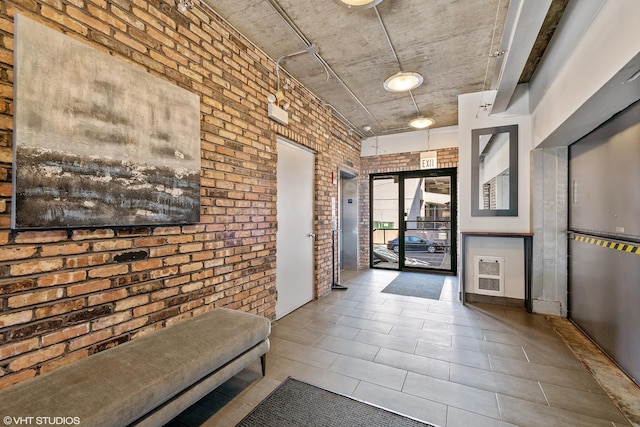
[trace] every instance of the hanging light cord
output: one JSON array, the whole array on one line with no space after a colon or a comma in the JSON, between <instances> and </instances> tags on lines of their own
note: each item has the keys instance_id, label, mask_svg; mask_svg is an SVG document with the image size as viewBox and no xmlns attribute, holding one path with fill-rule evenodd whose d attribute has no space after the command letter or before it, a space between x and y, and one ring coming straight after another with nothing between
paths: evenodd
<instances>
[{"instance_id":1,"label":"hanging light cord","mask_svg":"<svg viewBox=\"0 0 640 427\"><path fill-rule=\"evenodd\" d=\"M501 5L501 0L498 0L498 5L496 11L493 29L490 46L490 50L486 66L485 73L482 90L481 100L476 115L476 119L481 109L484 104L484 94L486 89L486 85L487 81L489 68L493 57L495 37L496 31L497 29L499 13Z\"/></svg>"}]
</instances>

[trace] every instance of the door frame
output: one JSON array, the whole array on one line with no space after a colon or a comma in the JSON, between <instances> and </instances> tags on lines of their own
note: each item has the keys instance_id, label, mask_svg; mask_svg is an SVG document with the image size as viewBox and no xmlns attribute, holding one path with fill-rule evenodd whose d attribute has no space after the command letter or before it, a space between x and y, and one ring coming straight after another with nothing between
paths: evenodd
<instances>
[{"instance_id":1,"label":"door frame","mask_svg":"<svg viewBox=\"0 0 640 427\"><path fill-rule=\"evenodd\" d=\"M458 233L457 229L458 213L457 172L457 167L452 168L444 168L399 172L391 172L370 174L369 179L369 206L373 206L373 193L374 189L373 182L376 178L383 177L397 177L398 181L398 216L397 220L398 226L398 236L399 242L404 242L405 231L403 214L404 210L404 180L412 178L428 178L446 176L450 178L451 212L450 241L450 250L449 252L451 267L450 269L423 268L408 267L404 265L404 257L405 253L403 244L400 246L398 268L396 269L374 266L373 259L373 209L369 209L369 268L383 269L395 271L405 271L435 273L451 275L457 275L457 266L458 262L457 249Z\"/></svg>"}]
</instances>

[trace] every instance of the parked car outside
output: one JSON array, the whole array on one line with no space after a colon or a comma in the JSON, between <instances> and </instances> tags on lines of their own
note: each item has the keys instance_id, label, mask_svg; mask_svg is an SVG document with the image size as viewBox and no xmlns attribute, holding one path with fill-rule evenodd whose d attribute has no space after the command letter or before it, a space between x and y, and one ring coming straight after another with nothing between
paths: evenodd
<instances>
[{"instance_id":1,"label":"parked car outside","mask_svg":"<svg viewBox=\"0 0 640 427\"><path fill-rule=\"evenodd\" d=\"M397 264L399 261L398 254L393 252L385 247L384 245L374 245L373 250L373 264L376 265L385 262L393 264ZM428 268L432 265L428 261L416 259L415 258L405 257L404 265L410 267Z\"/></svg>"},{"instance_id":2,"label":"parked car outside","mask_svg":"<svg viewBox=\"0 0 640 427\"><path fill-rule=\"evenodd\" d=\"M445 249L444 245L441 243L428 240L415 236L405 236L405 251L425 251L431 253L439 252L443 252ZM399 242L398 238L387 241L387 248L397 253L399 250Z\"/></svg>"}]
</instances>

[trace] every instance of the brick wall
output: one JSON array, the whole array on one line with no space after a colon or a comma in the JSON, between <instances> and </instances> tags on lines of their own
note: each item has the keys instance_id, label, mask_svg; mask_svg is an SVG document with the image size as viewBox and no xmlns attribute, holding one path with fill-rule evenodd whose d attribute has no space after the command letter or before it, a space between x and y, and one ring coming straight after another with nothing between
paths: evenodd
<instances>
[{"instance_id":1,"label":"brick wall","mask_svg":"<svg viewBox=\"0 0 640 427\"><path fill-rule=\"evenodd\" d=\"M359 241L358 250L359 268L364 269L369 267L370 257L369 251L371 226L369 214L370 210L370 174L415 171L420 169L420 152L410 152L384 155L361 157L361 172L358 179L359 203ZM458 167L458 147L437 150L437 154L438 168L451 168Z\"/></svg>"},{"instance_id":2,"label":"brick wall","mask_svg":"<svg viewBox=\"0 0 640 427\"><path fill-rule=\"evenodd\" d=\"M0 4L0 389L221 305L274 318L276 297L275 278L277 216L276 207L276 140L277 134L317 151L315 192L316 270L316 295L328 293L331 283L330 198L337 196L337 188L331 184L331 173L345 163L358 169L360 144L312 94L295 82L287 97L291 100L290 123L286 128L266 119L266 95L276 91L275 64L218 18L197 7L183 15L174 8L173 0L3 0ZM201 222L195 225L158 227L67 229L40 231L10 231L13 93L13 15L18 12L201 96Z\"/></svg>"}]
</instances>

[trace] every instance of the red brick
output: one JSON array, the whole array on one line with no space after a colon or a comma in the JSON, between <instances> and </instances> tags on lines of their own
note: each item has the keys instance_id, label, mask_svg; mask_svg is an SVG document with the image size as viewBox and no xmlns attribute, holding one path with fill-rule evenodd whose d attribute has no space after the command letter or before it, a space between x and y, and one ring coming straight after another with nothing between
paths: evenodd
<instances>
[{"instance_id":1,"label":"red brick","mask_svg":"<svg viewBox=\"0 0 640 427\"><path fill-rule=\"evenodd\" d=\"M33 312L30 310L23 311L5 314L0 314L0 328L21 324L28 322L33 319Z\"/></svg>"},{"instance_id":2,"label":"red brick","mask_svg":"<svg viewBox=\"0 0 640 427\"><path fill-rule=\"evenodd\" d=\"M163 246L155 248L150 248L149 253L151 258L160 257L177 254L178 252L178 246L176 245L171 245L169 246Z\"/></svg>"},{"instance_id":3,"label":"red brick","mask_svg":"<svg viewBox=\"0 0 640 427\"><path fill-rule=\"evenodd\" d=\"M133 244L131 240L109 240L107 241L97 241L92 244L93 251L97 252L117 250L130 249Z\"/></svg>"},{"instance_id":4,"label":"red brick","mask_svg":"<svg viewBox=\"0 0 640 427\"><path fill-rule=\"evenodd\" d=\"M19 247L14 247L0 248L0 261L5 261L18 260L32 257L33 255L37 253L37 246L17 246Z\"/></svg>"},{"instance_id":5,"label":"red brick","mask_svg":"<svg viewBox=\"0 0 640 427\"><path fill-rule=\"evenodd\" d=\"M24 275L41 273L45 272L58 270L63 267L63 259L48 259L46 260L42 260L26 262L11 265L10 270L10 274L13 276L19 276Z\"/></svg>"},{"instance_id":6,"label":"red brick","mask_svg":"<svg viewBox=\"0 0 640 427\"><path fill-rule=\"evenodd\" d=\"M144 294L138 296L127 298L117 302L115 308L116 311L128 310L134 307L140 306L148 303L150 297L148 294Z\"/></svg>"},{"instance_id":7,"label":"red brick","mask_svg":"<svg viewBox=\"0 0 640 427\"><path fill-rule=\"evenodd\" d=\"M165 265L171 266L172 265L176 265L183 264L189 262L190 259L189 255L178 255L180 256L167 257L164 261Z\"/></svg>"},{"instance_id":8,"label":"red brick","mask_svg":"<svg viewBox=\"0 0 640 427\"><path fill-rule=\"evenodd\" d=\"M99 230L92 230L94 231L86 230L74 230L72 234L72 240L78 241L83 240L106 239L114 237L114 231L110 229L101 229Z\"/></svg>"},{"instance_id":9,"label":"red brick","mask_svg":"<svg viewBox=\"0 0 640 427\"><path fill-rule=\"evenodd\" d=\"M65 263L67 268L78 268L87 267L104 264L110 261L110 254L96 254L94 255L88 255L77 257L67 257Z\"/></svg>"},{"instance_id":10,"label":"red brick","mask_svg":"<svg viewBox=\"0 0 640 427\"><path fill-rule=\"evenodd\" d=\"M154 302L154 303L139 307L135 308L133 311L133 315L136 317L144 316L149 314L155 312L159 311L165 308L165 304L162 302Z\"/></svg>"},{"instance_id":11,"label":"red brick","mask_svg":"<svg viewBox=\"0 0 640 427\"><path fill-rule=\"evenodd\" d=\"M80 284L67 287L67 295L71 297L86 294L93 293L108 289L111 287L111 282L107 279L102 280L98 280Z\"/></svg>"},{"instance_id":12,"label":"red brick","mask_svg":"<svg viewBox=\"0 0 640 427\"><path fill-rule=\"evenodd\" d=\"M38 278L37 283L39 287L45 287L58 285L63 284L68 284L78 282L86 279L86 272L82 270L78 271L52 274Z\"/></svg>"},{"instance_id":13,"label":"red brick","mask_svg":"<svg viewBox=\"0 0 640 427\"><path fill-rule=\"evenodd\" d=\"M106 292L95 295L90 295L88 298L88 305L93 306L102 304L122 299L127 297L127 291L124 289L117 290Z\"/></svg>"},{"instance_id":14,"label":"red brick","mask_svg":"<svg viewBox=\"0 0 640 427\"><path fill-rule=\"evenodd\" d=\"M38 350L38 351L27 353L14 359L13 361L9 363L9 368L13 371L18 371L30 367L59 356L63 355L65 350L65 344L60 344Z\"/></svg>"},{"instance_id":15,"label":"red brick","mask_svg":"<svg viewBox=\"0 0 640 427\"><path fill-rule=\"evenodd\" d=\"M41 319L62 314L69 313L84 307L86 302L82 299L73 300L65 301L50 305L38 308L34 311L37 319Z\"/></svg>"},{"instance_id":16,"label":"red brick","mask_svg":"<svg viewBox=\"0 0 640 427\"><path fill-rule=\"evenodd\" d=\"M58 242L63 241L67 239L67 235L66 231L28 231L26 232L21 232L17 234L15 241L18 244L34 244Z\"/></svg>"},{"instance_id":17,"label":"red brick","mask_svg":"<svg viewBox=\"0 0 640 427\"><path fill-rule=\"evenodd\" d=\"M47 6L48 5L43 5L41 11L42 15L58 23L71 30L84 35L88 34L88 30L86 26L79 23L75 20L59 12L54 9Z\"/></svg>"},{"instance_id":18,"label":"red brick","mask_svg":"<svg viewBox=\"0 0 640 427\"><path fill-rule=\"evenodd\" d=\"M57 245L43 246L41 252L41 256L45 257L78 254L87 252L89 249L89 244L85 243L81 244L70 243L68 244Z\"/></svg>"},{"instance_id":19,"label":"red brick","mask_svg":"<svg viewBox=\"0 0 640 427\"><path fill-rule=\"evenodd\" d=\"M7 303L9 308L19 308L59 299L64 295L63 289L51 289L49 290L39 291L22 294L8 298Z\"/></svg>"},{"instance_id":20,"label":"red brick","mask_svg":"<svg viewBox=\"0 0 640 427\"><path fill-rule=\"evenodd\" d=\"M129 272L129 267L126 265L114 265L110 266L106 266L89 270L88 274L89 278L97 278L110 277L125 274Z\"/></svg>"},{"instance_id":21,"label":"red brick","mask_svg":"<svg viewBox=\"0 0 640 427\"><path fill-rule=\"evenodd\" d=\"M179 270L181 274L183 274L195 271L200 270L203 268L203 263L199 262L183 265L181 265Z\"/></svg>"},{"instance_id":22,"label":"red brick","mask_svg":"<svg viewBox=\"0 0 640 427\"><path fill-rule=\"evenodd\" d=\"M115 325L131 320L132 313L128 311L125 311L105 317L100 318L96 320L92 323L92 330L95 331L106 328L109 328Z\"/></svg>"},{"instance_id":23,"label":"red brick","mask_svg":"<svg viewBox=\"0 0 640 427\"><path fill-rule=\"evenodd\" d=\"M84 350L80 350L66 355L62 357L43 363L40 369L40 373L44 374L45 373L50 372L61 367L77 361L82 359L88 356L88 351Z\"/></svg>"},{"instance_id":24,"label":"red brick","mask_svg":"<svg viewBox=\"0 0 640 427\"><path fill-rule=\"evenodd\" d=\"M181 292L186 294L203 288L203 283L201 282L190 282L190 283L186 285L181 288Z\"/></svg>"},{"instance_id":25,"label":"red brick","mask_svg":"<svg viewBox=\"0 0 640 427\"><path fill-rule=\"evenodd\" d=\"M90 346L91 345L107 339L112 337L112 331L109 329L105 329L86 335L85 335L73 340L69 344L69 350L73 351Z\"/></svg>"},{"instance_id":26,"label":"red brick","mask_svg":"<svg viewBox=\"0 0 640 427\"><path fill-rule=\"evenodd\" d=\"M89 324L85 324L87 323L66 328L56 332L42 336L42 345L47 346L71 339L89 333L90 329Z\"/></svg>"},{"instance_id":27,"label":"red brick","mask_svg":"<svg viewBox=\"0 0 640 427\"><path fill-rule=\"evenodd\" d=\"M134 262L131 267L131 272L136 272L148 270L161 268L163 265L163 261L160 259L155 259L149 260L144 261Z\"/></svg>"},{"instance_id":28,"label":"red brick","mask_svg":"<svg viewBox=\"0 0 640 427\"><path fill-rule=\"evenodd\" d=\"M0 346L0 360L4 360L26 352L32 351L38 348L38 339L39 338L35 337L24 341L14 342L6 345Z\"/></svg>"},{"instance_id":29,"label":"red brick","mask_svg":"<svg viewBox=\"0 0 640 427\"><path fill-rule=\"evenodd\" d=\"M180 245L179 249L180 253L185 253L201 251L203 248L203 244L201 243L195 243L191 244L186 244Z\"/></svg>"},{"instance_id":30,"label":"red brick","mask_svg":"<svg viewBox=\"0 0 640 427\"><path fill-rule=\"evenodd\" d=\"M8 387L19 383L35 376L36 376L37 372L35 369L24 370L14 374L6 375L0 378L0 390Z\"/></svg>"},{"instance_id":31,"label":"red brick","mask_svg":"<svg viewBox=\"0 0 640 427\"><path fill-rule=\"evenodd\" d=\"M129 321L113 326L114 334L116 336L124 334L137 329L141 328L147 324L148 318L146 317L137 317Z\"/></svg>"},{"instance_id":32,"label":"red brick","mask_svg":"<svg viewBox=\"0 0 640 427\"><path fill-rule=\"evenodd\" d=\"M173 266L175 267L170 267L163 269L157 270L150 272L150 277L153 279L157 279L171 276L177 274L179 269L177 266Z\"/></svg>"},{"instance_id":33,"label":"red brick","mask_svg":"<svg viewBox=\"0 0 640 427\"><path fill-rule=\"evenodd\" d=\"M145 238L141 238L135 239L134 244L135 247L141 247L158 246L166 244L166 238L164 237L143 237Z\"/></svg>"}]
</instances>

